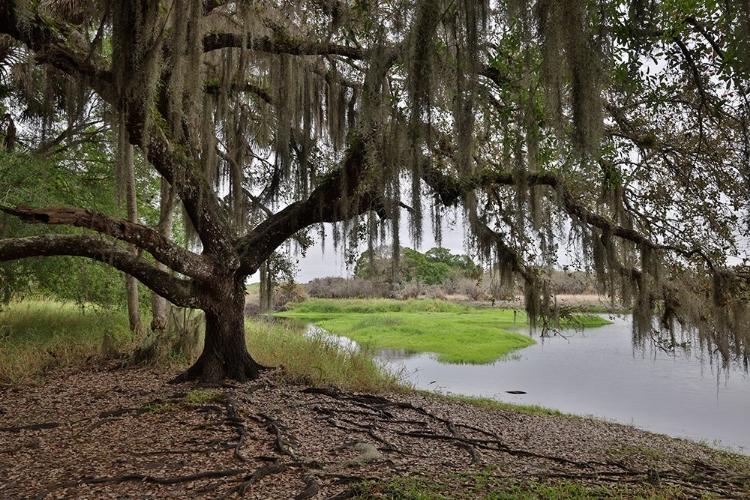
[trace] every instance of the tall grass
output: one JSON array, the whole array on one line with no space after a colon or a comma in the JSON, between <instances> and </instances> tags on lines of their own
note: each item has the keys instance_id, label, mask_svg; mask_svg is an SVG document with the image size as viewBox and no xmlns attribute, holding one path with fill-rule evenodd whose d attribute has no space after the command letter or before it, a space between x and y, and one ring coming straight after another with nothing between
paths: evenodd
<instances>
[{"instance_id":1,"label":"tall grass","mask_svg":"<svg viewBox=\"0 0 750 500\"><path fill-rule=\"evenodd\" d=\"M56 370L85 366L89 362L113 357L124 358L132 354L136 346L136 340L129 329L127 314L124 310L108 310L91 306L84 308L72 304L46 300L26 300L19 303L12 303L0 310L0 385L8 384L17 385L42 381L44 375ZM246 320L246 330L248 349L259 362L268 366L279 367L278 375L288 381L318 385L336 385L344 388L373 391L401 388L398 376L388 372L365 353L342 350L330 341L320 337L310 337L283 320ZM160 367L184 369L193 360L187 359L164 358L160 360Z\"/></svg>"},{"instance_id":2,"label":"tall grass","mask_svg":"<svg viewBox=\"0 0 750 500\"><path fill-rule=\"evenodd\" d=\"M94 306L81 307L73 304L42 300L26 300L19 303L12 303L0 309L0 383L13 384L32 382L51 370L79 366L89 360L115 356L132 349L134 339L129 329L127 315L124 311L107 310Z\"/></svg>"},{"instance_id":3,"label":"tall grass","mask_svg":"<svg viewBox=\"0 0 750 500\"><path fill-rule=\"evenodd\" d=\"M369 391L395 390L403 387L401 379L398 374L390 373L370 356L364 352L342 349L338 344L324 337L304 335L299 327L279 319L258 319L250 321L246 319L246 332L248 347L253 357L261 364L278 367L280 376L290 382L317 385L334 385L351 389Z\"/></svg>"}]
</instances>

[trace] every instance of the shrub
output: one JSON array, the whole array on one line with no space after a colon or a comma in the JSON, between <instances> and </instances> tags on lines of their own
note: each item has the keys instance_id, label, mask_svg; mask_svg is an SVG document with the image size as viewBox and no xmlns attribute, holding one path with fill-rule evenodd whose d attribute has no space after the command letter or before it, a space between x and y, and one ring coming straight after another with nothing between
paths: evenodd
<instances>
[{"instance_id":1,"label":"shrub","mask_svg":"<svg viewBox=\"0 0 750 500\"><path fill-rule=\"evenodd\" d=\"M578 271L574 272L558 271L553 271L550 277L550 283L551 291L556 294L563 294L574 295L595 293L596 286L592 276L584 272Z\"/></svg>"},{"instance_id":2,"label":"shrub","mask_svg":"<svg viewBox=\"0 0 750 500\"><path fill-rule=\"evenodd\" d=\"M419 296L421 291L420 287L418 283L408 283L400 290L394 292L394 298L401 300L415 299Z\"/></svg>"},{"instance_id":3,"label":"shrub","mask_svg":"<svg viewBox=\"0 0 750 500\"><path fill-rule=\"evenodd\" d=\"M306 289L301 285L291 282L287 282L277 286L274 291L274 303L275 307L281 307L285 305L289 302L303 302L309 299L310 297Z\"/></svg>"}]
</instances>

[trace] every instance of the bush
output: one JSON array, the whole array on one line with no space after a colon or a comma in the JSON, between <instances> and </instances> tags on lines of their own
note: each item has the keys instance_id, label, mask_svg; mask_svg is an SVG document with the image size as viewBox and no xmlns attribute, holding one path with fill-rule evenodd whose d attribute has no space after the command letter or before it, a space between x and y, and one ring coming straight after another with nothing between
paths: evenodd
<instances>
[{"instance_id":1,"label":"bush","mask_svg":"<svg viewBox=\"0 0 750 500\"><path fill-rule=\"evenodd\" d=\"M578 295L583 294L590 294L595 293L596 288L594 278L590 275L584 272L579 271L575 272L557 271L553 271L550 277L550 287L552 292L556 294Z\"/></svg>"},{"instance_id":2,"label":"bush","mask_svg":"<svg viewBox=\"0 0 750 500\"><path fill-rule=\"evenodd\" d=\"M394 298L401 300L415 299L420 296L421 289L418 283L408 283L400 290L394 292L393 297Z\"/></svg>"},{"instance_id":3,"label":"bush","mask_svg":"<svg viewBox=\"0 0 750 500\"><path fill-rule=\"evenodd\" d=\"M274 291L274 307L283 307L289 302L304 302L310 298L309 294L303 286L292 282L288 282L277 286Z\"/></svg>"}]
</instances>

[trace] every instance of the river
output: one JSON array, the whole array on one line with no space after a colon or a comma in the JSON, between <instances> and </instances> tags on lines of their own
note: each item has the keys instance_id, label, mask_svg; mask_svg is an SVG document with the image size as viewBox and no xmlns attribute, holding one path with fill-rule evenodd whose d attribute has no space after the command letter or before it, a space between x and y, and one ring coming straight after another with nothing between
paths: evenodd
<instances>
[{"instance_id":1,"label":"river","mask_svg":"<svg viewBox=\"0 0 750 500\"><path fill-rule=\"evenodd\" d=\"M429 353L413 354L384 350L377 355L390 369L399 372L417 388L448 394L488 397L496 400L527 405L538 405L567 413L592 416L631 425L645 430L704 442L709 445L750 455L750 379L741 366L719 367L695 348L690 352L666 352L651 345L639 349L633 347L630 317L614 317L612 325L580 331L568 331L554 337L541 339L538 334L532 334L538 344L517 351L511 358L486 365L442 364ZM507 391L524 392L513 395Z\"/></svg>"}]
</instances>

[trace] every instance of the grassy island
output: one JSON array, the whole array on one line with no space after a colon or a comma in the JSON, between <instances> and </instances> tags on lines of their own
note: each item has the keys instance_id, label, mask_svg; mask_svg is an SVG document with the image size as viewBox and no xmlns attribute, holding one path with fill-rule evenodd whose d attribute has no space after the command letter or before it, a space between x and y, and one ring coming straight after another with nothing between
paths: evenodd
<instances>
[{"instance_id":1,"label":"grassy island","mask_svg":"<svg viewBox=\"0 0 750 500\"><path fill-rule=\"evenodd\" d=\"M477 309L469 306L436 300L414 300L406 301L384 300L316 300L289 305L289 310L277 315L315 324L337 335L348 337L362 345L372 349L389 348L415 352L429 352L437 354L439 362L484 364L493 362L520 348L526 347L535 343L528 335L509 330L514 329L522 330L528 327L526 315L522 310L502 309ZM599 326L609 323L602 318L594 315L578 315L562 327L588 327Z\"/></svg>"}]
</instances>

